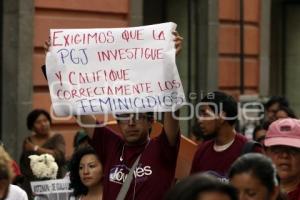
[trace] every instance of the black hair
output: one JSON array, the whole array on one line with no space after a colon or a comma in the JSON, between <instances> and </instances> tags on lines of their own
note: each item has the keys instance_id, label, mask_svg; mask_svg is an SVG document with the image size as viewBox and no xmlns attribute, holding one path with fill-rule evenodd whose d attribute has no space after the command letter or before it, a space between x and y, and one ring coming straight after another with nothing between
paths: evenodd
<instances>
[{"instance_id":1,"label":"black hair","mask_svg":"<svg viewBox=\"0 0 300 200\"><path fill-rule=\"evenodd\" d=\"M81 195L85 195L88 193L88 189L82 182L80 178L79 172L80 162L83 156L90 154L95 155L98 159L100 161L99 157L97 155L96 151L90 146L86 146L78 149L73 154L69 164L70 178L70 188L74 190L73 194L74 194L75 197L77 197Z\"/></svg>"},{"instance_id":2,"label":"black hair","mask_svg":"<svg viewBox=\"0 0 300 200\"><path fill-rule=\"evenodd\" d=\"M205 192L217 192L228 195L229 196L231 200L238 200L237 192L235 188L232 186L226 183L220 181L216 178L208 174L202 173L198 174L196 174L185 178L183 179L168 191L165 197L165 200L196 200L198 196Z\"/></svg>"},{"instance_id":3,"label":"black hair","mask_svg":"<svg viewBox=\"0 0 300 200\"><path fill-rule=\"evenodd\" d=\"M226 117L228 119L224 119L231 125L234 125L237 120L238 116L238 110L237 103L233 97L223 92L218 91L214 91L214 92L209 93L200 101L202 102L209 103L213 103L213 105L208 104L211 109L216 113L220 114L222 110L224 113L225 111Z\"/></svg>"},{"instance_id":4,"label":"black hair","mask_svg":"<svg viewBox=\"0 0 300 200\"><path fill-rule=\"evenodd\" d=\"M229 178L232 179L235 175L243 173L251 173L251 175L257 178L267 189L269 193L273 192L275 187L279 185L277 176L276 169L270 158L267 157L262 154L256 153L247 153L249 154L245 154L237 159L232 165L229 171Z\"/></svg>"},{"instance_id":5,"label":"black hair","mask_svg":"<svg viewBox=\"0 0 300 200\"><path fill-rule=\"evenodd\" d=\"M291 108L284 106L281 105L277 111L276 110L276 114L278 111L284 111L287 115L288 117L292 118L297 119L297 117L295 113Z\"/></svg>"},{"instance_id":6,"label":"black hair","mask_svg":"<svg viewBox=\"0 0 300 200\"><path fill-rule=\"evenodd\" d=\"M260 141L256 140L261 138L256 138L256 133L261 130L263 130L267 131L267 130L264 125L260 125L262 124L255 126L255 127L252 133L252 139L255 141L259 142Z\"/></svg>"},{"instance_id":7,"label":"black hair","mask_svg":"<svg viewBox=\"0 0 300 200\"><path fill-rule=\"evenodd\" d=\"M27 126L28 130L32 130L35 122L38 117L43 114L44 115L45 115L48 120L49 120L49 121L51 125L52 121L51 118L49 114L46 110L40 109L34 109L34 110L30 112L27 116Z\"/></svg>"},{"instance_id":8,"label":"black hair","mask_svg":"<svg viewBox=\"0 0 300 200\"><path fill-rule=\"evenodd\" d=\"M287 99L285 97L279 96L273 96L266 102L265 106L265 110L266 109L270 108L273 104L278 103L280 107L281 106L289 107L289 103Z\"/></svg>"}]
</instances>

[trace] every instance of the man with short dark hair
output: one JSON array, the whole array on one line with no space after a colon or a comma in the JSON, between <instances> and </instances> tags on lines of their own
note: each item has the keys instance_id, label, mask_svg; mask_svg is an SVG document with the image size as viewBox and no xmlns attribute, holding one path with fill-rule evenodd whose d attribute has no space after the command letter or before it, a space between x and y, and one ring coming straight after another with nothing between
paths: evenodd
<instances>
[{"instance_id":1,"label":"man with short dark hair","mask_svg":"<svg viewBox=\"0 0 300 200\"><path fill-rule=\"evenodd\" d=\"M244 147L248 140L243 135L236 133L234 126L238 118L238 110L237 103L233 97L222 92L216 91L211 93L210 93L201 100L200 111L198 118L201 129L205 138L209 140L201 144L195 154L192 166L191 173L194 173L208 171L223 181L228 181L227 173L231 165L241 154ZM261 152L261 148L255 146L254 151Z\"/></svg>"},{"instance_id":2,"label":"man with short dark hair","mask_svg":"<svg viewBox=\"0 0 300 200\"><path fill-rule=\"evenodd\" d=\"M86 128L86 131L91 140L90 141L91 146L95 149L103 165L104 183L103 199L116 199L117 196L128 175L131 168L138 157L140 157L137 167L134 171L133 178L125 199L131 200L132 199L138 200L155 199L163 199L164 194L171 185L174 179L177 158L179 149L180 137L178 121L173 118L171 113L164 113L164 126L160 135L156 138L150 139L150 129L154 120L145 113L131 113L118 115L118 125L121 131L122 138L112 130L106 127ZM92 124L97 122L90 116L80 116L81 120L85 120L84 123Z\"/></svg>"},{"instance_id":3,"label":"man with short dark hair","mask_svg":"<svg viewBox=\"0 0 300 200\"><path fill-rule=\"evenodd\" d=\"M132 113L118 114L117 119L118 125L121 131L122 138L112 130L106 127L93 126L83 127L91 140L90 141L91 146L95 149L103 166L103 170L104 178L103 183L104 187L103 192L103 199L108 200L117 199L118 194L120 193L121 187L125 184L130 172L131 168L133 168L133 178L125 195L122 199L131 200L158 200L162 199L174 180L175 172L180 140L179 123L171 112L166 112L164 115L163 129L159 136L154 138L150 139L150 132L153 122L153 116L149 113ZM97 125L95 117L88 115L78 116L82 124ZM182 38L175 32L175 40L176 52L180 51ZM138 167L133 167L135 162Z\"/></svg>"}]
</instances>

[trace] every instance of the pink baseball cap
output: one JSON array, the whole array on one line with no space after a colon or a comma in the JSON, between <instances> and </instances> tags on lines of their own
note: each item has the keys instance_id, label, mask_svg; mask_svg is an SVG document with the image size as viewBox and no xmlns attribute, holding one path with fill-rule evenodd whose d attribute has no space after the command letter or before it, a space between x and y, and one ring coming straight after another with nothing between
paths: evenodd
<instances>
[{"instance_id":1,"label":"pink baseball cap","mask_svg":"<svg viewBox=\"0 0 300 200\"><path fill-rule=\"evenodd\" d=\"M265 146L270 147L268 146L281 145L290 146L298 148L300 148L300 120L291 118L284 118L273 122L269 127L264 142Z\"/></svg>"}]
</instances>

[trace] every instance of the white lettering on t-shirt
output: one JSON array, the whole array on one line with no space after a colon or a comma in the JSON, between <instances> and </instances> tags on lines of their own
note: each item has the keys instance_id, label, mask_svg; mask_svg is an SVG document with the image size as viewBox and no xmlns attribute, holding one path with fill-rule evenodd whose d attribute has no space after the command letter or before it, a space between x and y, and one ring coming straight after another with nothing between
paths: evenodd
<instances>
[{"instance_id":1,"label":"white lettering on t-shirt","mask_svg":"<svg viewBox=\"0 0 300 200\"><path fill-rule=\"evenodd\" d=\"M113 182L120 184L123 184L126 179L128 174L130 170L130 168L129 168L124 165L115 165L110 171L109 179L112 183ZM139 166L134 171L134 176L137 180L143 178L141 179L145 179L145 177L152 175L152 173L151 166L143 166L145 167Z\"/></svg>"},{"instance_id":2,"label":"white lettering on t-shirt","mask_svg":"<svg viewBox=\"0 0 300 200\"><path fill-rule=\"evenodd\" d=\"M150 176L152 173L151 167L150 166L146 166L144 167L145 175Z\"/></svg>"},{"instance_id":3,"label":"white lettering on t-shirt","mask_svg":"<svg viewBox=\"0 0 300 200\"><path fill-rule=\"evenodd\" d=\"M210 170L208 171L204 172L212 176L213 176L218 179L222 182L227 183L229 183L229 180L227 175L225 174L218 173L217 171Z\"/></svg>"}]
</instances>

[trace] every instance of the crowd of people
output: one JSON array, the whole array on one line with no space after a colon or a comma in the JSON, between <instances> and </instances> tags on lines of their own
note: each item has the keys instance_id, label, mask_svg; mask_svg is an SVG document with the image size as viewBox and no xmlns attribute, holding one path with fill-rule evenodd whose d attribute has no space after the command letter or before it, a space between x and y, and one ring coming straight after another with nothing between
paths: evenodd
<instances>
[{"instance_id":1,"label":"crowd of people","mask_svg":"<svg viewBox=\"0 0 300 200\"><path fill-rule=\"evenodd\" d=\"M232 96L220 91L215 91L202 98L195 132L202 132L196 137L202 139L194 156L190 176L174 182L177 159L180 146L180 130L178 117L179 113L164 112L163 127L158 137L151 138L150 135L154 120L153 113L129 113L116 115L120 134L106 126L100 126L94 115L79 115L75 117L83 124L89 124L76 134L74 141L74 152L70 160L66 161L65 156L65 142L63 136L51 130L51 117L47 111L40 109L36 109L29 113L27 119L27 127L32 134L24 139L19 171L17 164L9 157L2 144L0 148L0 199L13 200L34 199L35 194L31 191L30 183L37 180L32 171L29 156L48 154L53 156L58 166L57 179L64 178L69 178L74 198L81 200L116 200L157 200L161 199L172 200L276 200L284 199L291 200L300 200L300 122L285 98L274 96L265 104L266 116L264 120L253 132L253 138L256 142L250 141L241 133L237 132L235 128L238 118L238 103ZM180 52L182 38L175 32L176 53Z\"/></svg>"},{"instance_id":2,"label":"crowd of people","mask_svg":"<svg viewBox=\"0 0 300 200\"><path fill-rule=\"evenodd\" d=\"M74 153L69 161L64 160L65 142L63 136L51 130L51 117L47 111L40 109L36 109L29 113L27 119L27 128L33 133L24 139L22 156L20 162L20 170L14 160L12 160L5 150L2 143L0 147L0 199L34 199L29 183L36 180L32 172L28 156L32 155L49 154L53 156L59 167L57 178L69 177L74 197L81 200L106 199L162 199L171 200L198 199L202 200L217 199L237 199L278 200L282 199L293 200L300 200L300 122L290 108L286 100L284 108L288 108L286 114L278 117L277 113L283 111L282 98L274 97L266 104L267 117L261 126L254 131L253 138L256 142L245 152L245 147L250 143L242 133L238 133L235 129L237 110L237 103L233 97L220 91L215 91L213 100L205 97L200 101L204 104L200 108L198 122L202 139L194 156L190 176L174 182L176 163L179 149L180 133L178 120L173 117L172 113L164 113L164 125L162 131L158 137L150 138L151 128L154 120L152 113L119 114L117 123L121 131L122 136L108 127L90 126L77 132L74 138ZM95 125L99 123L94 116L77 116L82 122ZM273 102L279 106L274 109L274 105L267 107L273 99L282 100ZM222 109L217 106L222 105ZM257 132L263 130L261 134Z\"/></svg>"}]
</instances>

